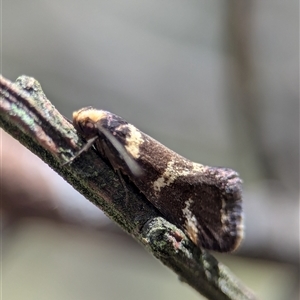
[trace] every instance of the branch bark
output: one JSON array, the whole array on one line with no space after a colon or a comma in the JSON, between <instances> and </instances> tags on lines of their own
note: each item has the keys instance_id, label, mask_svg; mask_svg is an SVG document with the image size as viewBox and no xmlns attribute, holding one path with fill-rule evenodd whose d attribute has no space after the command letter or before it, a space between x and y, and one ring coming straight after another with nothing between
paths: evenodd
<instances>
[{"instance_id":1,"label":"branch bark","mask_svg":"<svg viewBox=\"0 0 300 300\"><path fill-rule=\"evenodd\" d=\"M103 160L95 151L90 150L80 156L70 165L62 166L62 163L70 159L75 153L81 149L83 142L78 136L73 126L60 114L46 97L42 90L40 85L35 79L25 76L20 76L14 84L0 75L0 92L1 96L0 109L0 126L45 162L88 199L102 210L128 233L134 237L148 249L153 255L179 275L180 279L188 284L209 299L228 300L238 299L243 300L256 299L253 293L240 282L229 270L206 251L198 248L186 237L182 231L165 220L146 198L125 177L126 192L119 177L107 162Z\"/></svg>"}]
</instances>

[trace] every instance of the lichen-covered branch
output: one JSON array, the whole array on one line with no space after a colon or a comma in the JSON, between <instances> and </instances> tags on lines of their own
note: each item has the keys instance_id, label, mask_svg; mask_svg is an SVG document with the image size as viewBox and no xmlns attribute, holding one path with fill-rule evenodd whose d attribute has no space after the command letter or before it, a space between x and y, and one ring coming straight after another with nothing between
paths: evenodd
<instances>
[{"instance_id":1,"label":"lichen-covered branch","mask_svg":"<svg viewBox=\"0 0 300 300\"><path fill-rule=\"evenodd\" d=\"M227 300L232 299L256 299L252 292L240 283L228 269L207 252L198 248L176 227L165 220L161 215L131 183L125 177L123 184L118 174L113 171L112 167L91 149L79 157L70 165L61 165L68 160L82 147L83 143L76 133L74 128L54 107L44 94L39 83L31 77L20 76L14 84L0 75L0 126L44 161L88 199L101 209L127 232L133 236L166 265L175 271L179 276L181 280L187 283L209 299Z\"/></svg>"}]
</instances>

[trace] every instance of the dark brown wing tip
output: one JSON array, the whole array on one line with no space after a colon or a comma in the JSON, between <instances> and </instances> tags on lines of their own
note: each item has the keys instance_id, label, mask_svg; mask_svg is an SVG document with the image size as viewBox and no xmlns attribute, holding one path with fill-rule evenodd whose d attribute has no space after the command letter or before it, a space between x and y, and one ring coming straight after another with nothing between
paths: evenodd
<instances>
[{"instance_id":1,"label":"dark brown wing tip","mask_svg":"<svg viewBox=\"0 0 300 300\"><path fill-rule=\"evenodd\" d=\"M242 202L243 202L242 191L242 181L240 178L238 173L233 170L226 168L209 168L209 172L213 179L215 177L215 184L221 192L221 202L219 230L210 230L206 228L210 233L210 239L207 240L202 237L200 231L197 237L197 244L209 250L221 252L234 252L240 245L244 236L244 220Z\"/></svg>"},{"instance_id":2,"label":"dark brown wing tip","mask_svg":"<svg viewBox=\"0 0 300 300\"><path fill-rule=\"evenodd\" d=\"M244 235L244 221L242 201L242 181L240 178L238 173L230 169L224 169L224 173L223 182L223 186L224 206L221 211L224 213L224 219L222 223L224 236L224 241L225 241L220 250L225 251L231 252L236 250L240 245L243 239Z\"/></svg>"}]
</instances>

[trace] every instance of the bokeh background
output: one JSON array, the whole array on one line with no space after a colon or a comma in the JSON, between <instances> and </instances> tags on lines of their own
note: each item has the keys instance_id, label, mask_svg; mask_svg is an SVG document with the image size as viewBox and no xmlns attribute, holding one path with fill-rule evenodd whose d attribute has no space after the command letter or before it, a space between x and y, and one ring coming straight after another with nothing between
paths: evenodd
<instances>
[{"instance_id":1,"label":"bokeh background","mask_svg":"<svg viewBox=\"0 0 300 300\"><path fill-rule=\"evenodd\" d=\"M240 250L233 254L217 254L218 258L263 299L298 299L299 292L299 4L297 0L229 1L137 1L103 0L73 1L1 0L1 73L12 81L23 74L35 77L41 84L47 96L64 115L70 118L73 111L88 105L107 110L119 115L172 149L190 159L204 164L229 167L238 171L244 180L245 240ZM167 299L201 299L199 295L188 286L180 282L172 272L163 266L131 238L125 234L100 211L75 191L46 165L1 130L1 248L2 254L1 277L2 299Z\"/></svg>"}]
</instances>

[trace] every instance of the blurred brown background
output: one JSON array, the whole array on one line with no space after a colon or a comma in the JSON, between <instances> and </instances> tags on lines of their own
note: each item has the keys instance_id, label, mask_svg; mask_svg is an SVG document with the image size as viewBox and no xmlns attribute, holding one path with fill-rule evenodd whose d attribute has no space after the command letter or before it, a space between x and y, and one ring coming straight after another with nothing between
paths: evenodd
<instances>
[{"instance_id":1,"label":"blurred brown background","mask_svg":"<svg viewBox=\"0 0 300 300\"><path fill-rule=\"evenodd\" d=\"M1 73L12 81L23 74L35 77L41 84L47 96L62 113L70 118L73 110L90 105L116 113L177 152L195 161L210 165L231 167L239 172L244 181L244 195L246 226L245 240L239 251L233 255L217 255L219 259L263 299L298 299L299 287L299 83L299 1L132 1L22 1L2 0ZM199 295L190 288L177 280L176 276L148 254L145 250L108 220L103 213L78 194L42 162L1 131L1 135L2 291L2 299L167 299L200 299Z\"/></svg>"}]
</instances>

